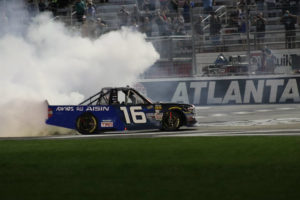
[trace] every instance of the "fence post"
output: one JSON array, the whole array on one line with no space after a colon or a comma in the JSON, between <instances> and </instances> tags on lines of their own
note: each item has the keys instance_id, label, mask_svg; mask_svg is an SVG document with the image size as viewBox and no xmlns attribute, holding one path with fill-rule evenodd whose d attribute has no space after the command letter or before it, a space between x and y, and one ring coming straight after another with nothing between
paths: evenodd
<instances>
[{"instance_id":1,"label":"fence post","mask_svg":"<svg viewBox=\"0 0 300 200\"><path fill-rule=\"evenodd\" d=\"M190 40L191 38L192 48L192 75L196 75L197 73L196 59L195 44L195 40L194 23L193 8L190 4L190 16L191 32L191 36Z\"/></svg>"}]
</instances>

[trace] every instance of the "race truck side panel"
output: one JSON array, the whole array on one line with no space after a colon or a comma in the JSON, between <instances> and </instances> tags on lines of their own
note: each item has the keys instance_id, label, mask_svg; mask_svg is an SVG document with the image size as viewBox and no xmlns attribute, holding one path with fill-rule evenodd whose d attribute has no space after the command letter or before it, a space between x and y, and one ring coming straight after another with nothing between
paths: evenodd
<instances>
[{"instance_id":1,"label":"race truck side panel","mask_svg":"<svg viewBox=\"0 0 300 200\"><path fill-rule=\"evenodd\" d=\"M76 122L79 117L87 113L93 115L97 120L97 131L114 130L123 130L146 129L159 128L162 117L162 112L159 110L155 110L154 105L137 105L131 106L119 105L97 106L74 106L62 105L54 106L48 105L48 118L46 121L47 124L71 129L76 129Z\"/></svg>"}]
</instances>

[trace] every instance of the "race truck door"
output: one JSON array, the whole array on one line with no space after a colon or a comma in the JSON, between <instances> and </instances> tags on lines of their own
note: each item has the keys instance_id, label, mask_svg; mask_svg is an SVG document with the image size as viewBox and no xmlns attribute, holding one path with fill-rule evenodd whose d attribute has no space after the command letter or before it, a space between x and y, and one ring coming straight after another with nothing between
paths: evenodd
<instances>
[{"instance_id":1,"label":"race truck door","mask_svg":"<svg viewBox=\"0 0 300 200\"><path fill-rule=\"evenodd\" d=\"M124 125L124 129L130 130L145 129L149 129L158 128L160 125L160 121L155 119L155 109L153 105L139 94L135 90L123 88L113 92L116 98L114 103L114 99L112 99L112 104L119 108L119 112L118 114L120 118Z\"/></svg>"}]
</instances>

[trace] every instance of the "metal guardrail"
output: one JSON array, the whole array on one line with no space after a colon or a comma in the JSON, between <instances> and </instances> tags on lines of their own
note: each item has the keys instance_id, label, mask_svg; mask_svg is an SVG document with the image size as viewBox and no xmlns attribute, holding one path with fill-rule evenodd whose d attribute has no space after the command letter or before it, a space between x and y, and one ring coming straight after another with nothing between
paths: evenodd
<instances>
[{"instance_id":1,"label":"metal guardrail","mask_svg":"<svg viewBox=\"0 0 300 200\"><path fill-rule=\"evenodd\" d=\"M241 37L241 33L235 33L231 34L220 34L220 44L214 44L208 34L203 36L204 40L200 37L192 37L192 35L178 36L162 36L150 37L146 39L152 42L156 48L157 51L164 55L167 53L167 56L161 56L165 59L168 58L172 61L172 58L180 57L189 56L191 57L193 53L206 52L215 52L215 48L223 48L219 50L226 51L232 51L247 50L246 43L246 38ZM250 44L251 50L259 50L264 47L268 47L272 48L277 44L276 49L286 49L285 31L266 31L265 34L264 41L260 43L257 43L256 32L250 32ZM296 47L300 48L300 29L296 31L295 46ZM196 52L192 52L192 44L194 43L196 48ZM174 52L176 52L175 48L177 48L177 52L181 52L181 55L174 55ZM243 39L245 43L240 43ZM273 36L276 35L276 38Z\"/></svg>"},{"instance_id":2,"label":"metal guardrail","mask_svg":"<svg viewBox=\"0 0 300 200\"><path fill-rule=\"evenodd\" d=\"M246 47L246 36L240 33L234 33L232 34L221 34L220 36L220 40L219 44L213 44L211 38L207 35L203 37L207 37L206 38L202 44L202 45L197 47L205 51L206 48L207 49L215 47L222 47L224 52L225 51L232 51L247 50ZM270 48L274 47L277 49L285 49L286 47L286 31L266 31L265 36L261 42L258 42L257 36L257 32L250 32L250 35L249 42L251 50L259 50L264 47L270 47ZM292 42L296 45L292 48L300 48L300 30L295 30L296 33L295 40ZM273 36L276 35L276 37Z\"/></svg>"},{"instance_id":3,"label":"metal guardrail","mask_svg":"<svg viewBox=\"0 0 300 200\"><path fill-rule=\"evenodd\" d=\"M220 18L222 22L223 20L227 22L227 13L226 6L221 6L215 10L215 12ZM203 31L204 33L206 29L207 30L210 26L210 21L211 15L206 16L202 21L203 26L204 24Z\"/></svg>"}]
</instances>

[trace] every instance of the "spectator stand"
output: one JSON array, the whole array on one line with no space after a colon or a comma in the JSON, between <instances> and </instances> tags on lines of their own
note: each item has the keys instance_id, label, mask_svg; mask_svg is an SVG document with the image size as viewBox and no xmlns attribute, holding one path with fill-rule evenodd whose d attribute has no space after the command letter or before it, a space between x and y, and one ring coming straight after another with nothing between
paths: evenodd
<instances>
[{"instance_id":1,"label":"spectator stand","mask_svg":"<svg viewBox=\"0 0 300 200\"><path fill-rule=\"evenodd\" d=\"M194 0L193 4L189 4L190 20L182 22L184 7L184 0L178 0L177 8L162 6L159 0L149 1L150 5L146 9L143 7L145 0L109 0L107 3L100 0L93 0L96 5L96 11L97 18L100 18L107 23L107 31L120 29L120 18L118 14L123 5L131 15L136 11L136 26L140 27L140 30L148 35L147 39L152 42L157 50L161 55L161 60L156 63L153 67L153 74L156 68L167 68L162 74L173 76L200 75L194 72L201 72L201 70L195 70L195 63L199 64L197 57L198 54L204 54L217 52L243 52L245 55L249 47L251 51L260 51L262 47L266 46L272 50L285 49L285 31L284 26L280 21L282 15L285 10L289 10L299 18L299 1L278 1L272 8L265 3L259 4L252 0L248 1L249 19L249 39L245 45L245 33L240 33L238 17L241 7L245 5L245 1L233 0L214 0L212 8L221 21L220 42L216 44L211 40L210 29L211 13L204 11L202 0ZM255 16L261 11L266 21L265 32L263 42L257 46L257 38L256 27L253 22ZM74 13L71 6L67 6L67 17L64 13L61 18L71 26L75 24ZM202 18L202 35L195 32L194 26L198 21L200 15ZM298 23L296 26L295 48L300 48L300 31ZM179 65L185 66L190 72L186 73L181 70L174 69ZM189 62L194 66L191 68L184 64ZM127 26L134 26L129 19ZM144 23L146 20L149 23L145 29ZM151 76L150 72L146 72L147 76Z\"/></svg>"}]
</instances>

